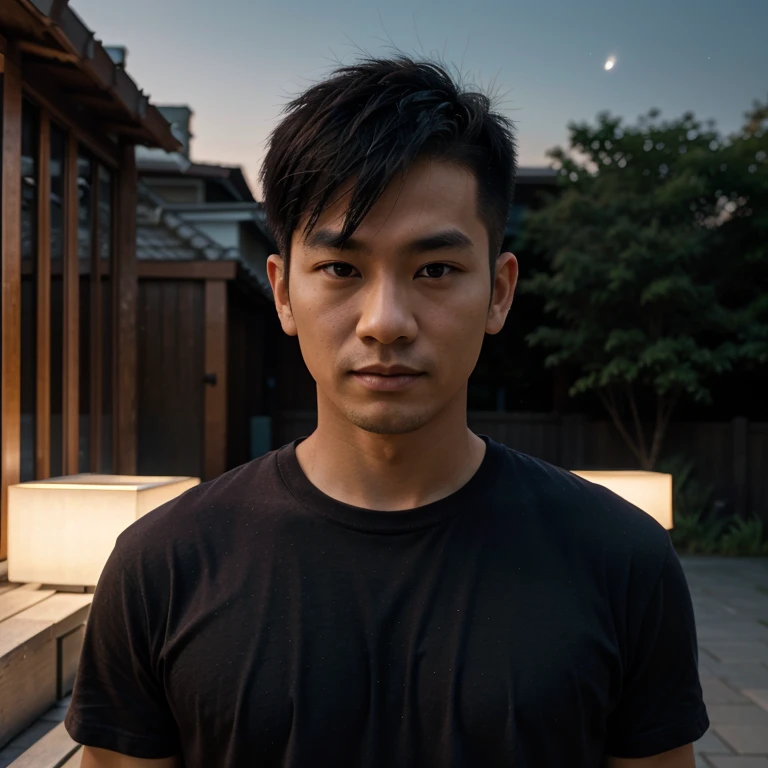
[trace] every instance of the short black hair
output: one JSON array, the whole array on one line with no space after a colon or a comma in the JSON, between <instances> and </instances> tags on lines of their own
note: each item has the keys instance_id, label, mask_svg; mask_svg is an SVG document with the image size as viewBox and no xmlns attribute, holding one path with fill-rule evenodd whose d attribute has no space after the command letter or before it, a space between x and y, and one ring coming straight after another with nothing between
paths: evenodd
<instances>
[{"instance_id":1,"label":"short black hair","mask_svg":"<svg viewBox=\"0 0 768 768\"><path fill-rule=\"evenodd\" d=\"M453 161L474 173L478 183L478 212L488 229L492 267L500 252L512 199L516 167L516 144L511 120L492 110L491 97L475 90L464 90L440 64L399 55L393 58L363 58L351 65L340 67L290 102L284 109L285 116L272 133L260 175L268 225L284 258L289 259L291 238L299 226L309 235L323 212L337 200L343 184L354 182L342 232L342 245L354 232L393 179L420 157Z\"/></svg>"}]
</instances>

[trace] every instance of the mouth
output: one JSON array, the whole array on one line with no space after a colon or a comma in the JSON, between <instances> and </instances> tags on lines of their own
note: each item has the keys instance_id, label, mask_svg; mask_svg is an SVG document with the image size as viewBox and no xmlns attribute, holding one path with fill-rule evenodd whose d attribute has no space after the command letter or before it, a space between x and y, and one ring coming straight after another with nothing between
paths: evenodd
<instances>
[{"instance_id":1,"label":"mouth","mask_svg":"<svg viewBox=\"0 0 768 768\"><path fill-rule=\"evenodd\" d=\"M379 364L358 368L352 373L359 374L369 374L385 376L416 375L420 375L422 372L403 365L398 365L390 366Z\"/></svg>"},{"instance_id":2,"label":"mouth","mask_svg":"<svg viewBox=\"0 0 768 768\"><path fill-rule=\"evenodd\" d=\"M379 391L399 391L414 385L425 373L403 366L381 366L377 365L359 369L351 372L352 377L356 379L361 385L370 390Z\"/></svg>"}]
</instances>

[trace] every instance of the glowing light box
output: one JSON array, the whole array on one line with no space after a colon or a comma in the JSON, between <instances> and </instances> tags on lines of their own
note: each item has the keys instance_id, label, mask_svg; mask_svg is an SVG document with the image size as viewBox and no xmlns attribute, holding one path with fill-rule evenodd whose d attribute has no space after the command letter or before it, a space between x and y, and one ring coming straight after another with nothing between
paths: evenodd
<instances>
[{"instance_id":1,"label":"glowing light box","mask_svg":"<svg viewBox=\"0 0 768 768\"><path fill-rule=\"evenodd\" d=\"M80 474L12 485L8 490L8 577L10 581L73 586L95 586L118 536L122 531L142 516L200 483L199 478Z\"/></svg>"},{"instance_id":2,"label":"glowing light box","mask_svg":"<svg viewBox=\"0 0 768 768\"><path fill-rule=\"evenodd\" d=\"M576 475L607 488L649 514L668 530L673 527L673 496L672 475L663 472L639 471L574 471Z\"/></svg>"}]
</instances>

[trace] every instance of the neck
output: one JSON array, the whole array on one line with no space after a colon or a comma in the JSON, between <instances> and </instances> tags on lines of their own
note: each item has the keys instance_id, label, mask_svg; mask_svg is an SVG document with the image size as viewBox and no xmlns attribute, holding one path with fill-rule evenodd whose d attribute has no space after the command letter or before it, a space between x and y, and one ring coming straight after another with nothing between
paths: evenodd
<instances>
[{"instance_id":1,"label":"neck","mask_svg":"<svg viewBox=\"0 0 768 768\"><path fill-rule=\"evenodd\" d=\"M466 424L466 394L425 425L409 434L385 435L368 432L352 424L341 414L319 400L317 430L297 447L297 459L310 482L330 497L342 502L364 508L383 511L397 511L415 508L441 499L458 490L474 475L482 462L485 452L485 443L470 431Z\"/></svg>"}]
</instances>

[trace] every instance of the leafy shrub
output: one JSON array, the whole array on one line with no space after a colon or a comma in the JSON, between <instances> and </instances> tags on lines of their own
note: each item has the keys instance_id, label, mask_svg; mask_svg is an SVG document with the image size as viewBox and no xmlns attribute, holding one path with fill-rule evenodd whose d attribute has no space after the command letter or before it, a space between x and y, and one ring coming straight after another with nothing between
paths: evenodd
<instances>
[{"instance_id":1,"label":"leafy shrub","mask_svg":"<svg viewBox=\"0 0 768 768\"><path fill-rule=\"evenodd\" d=\"M670 534L673 544L678 551L688 554L713 554L718 553L721 545L721 538L728 521L703 516L701 512L693 513L686 515L676 513L674 521L675 525Z\"/></svg>"},{"instance_id":2,"label":"leafy shrub","mask_svg":"<svg viewBox=\"0 0 768 768\"><path fill-rule=\"evenodd\" d=\"M744 518L733 516L723 517L718 514L713 487L699 481L696 476L694 462L677 455L660 464L659 470L673 475L673 493L674 527L669 533L677 552L688 554L714 554L732 556L755 556L768 554L768 534L762 521L755 516Z\"/></svg>"},{"instance_id":3,"label":"leafy shrub","mask_svg":"<svg viewBox=\"0 0 768 768\"><path fill-rule=\"evenodd\" d=\"M754 516L746 519L741 518L732 520L730 526L723 536L720 542L720 553L724 555L756 556L768 553L768 544L766 540L763 522L758 518Z\"/></svg>"}]
</instances>

